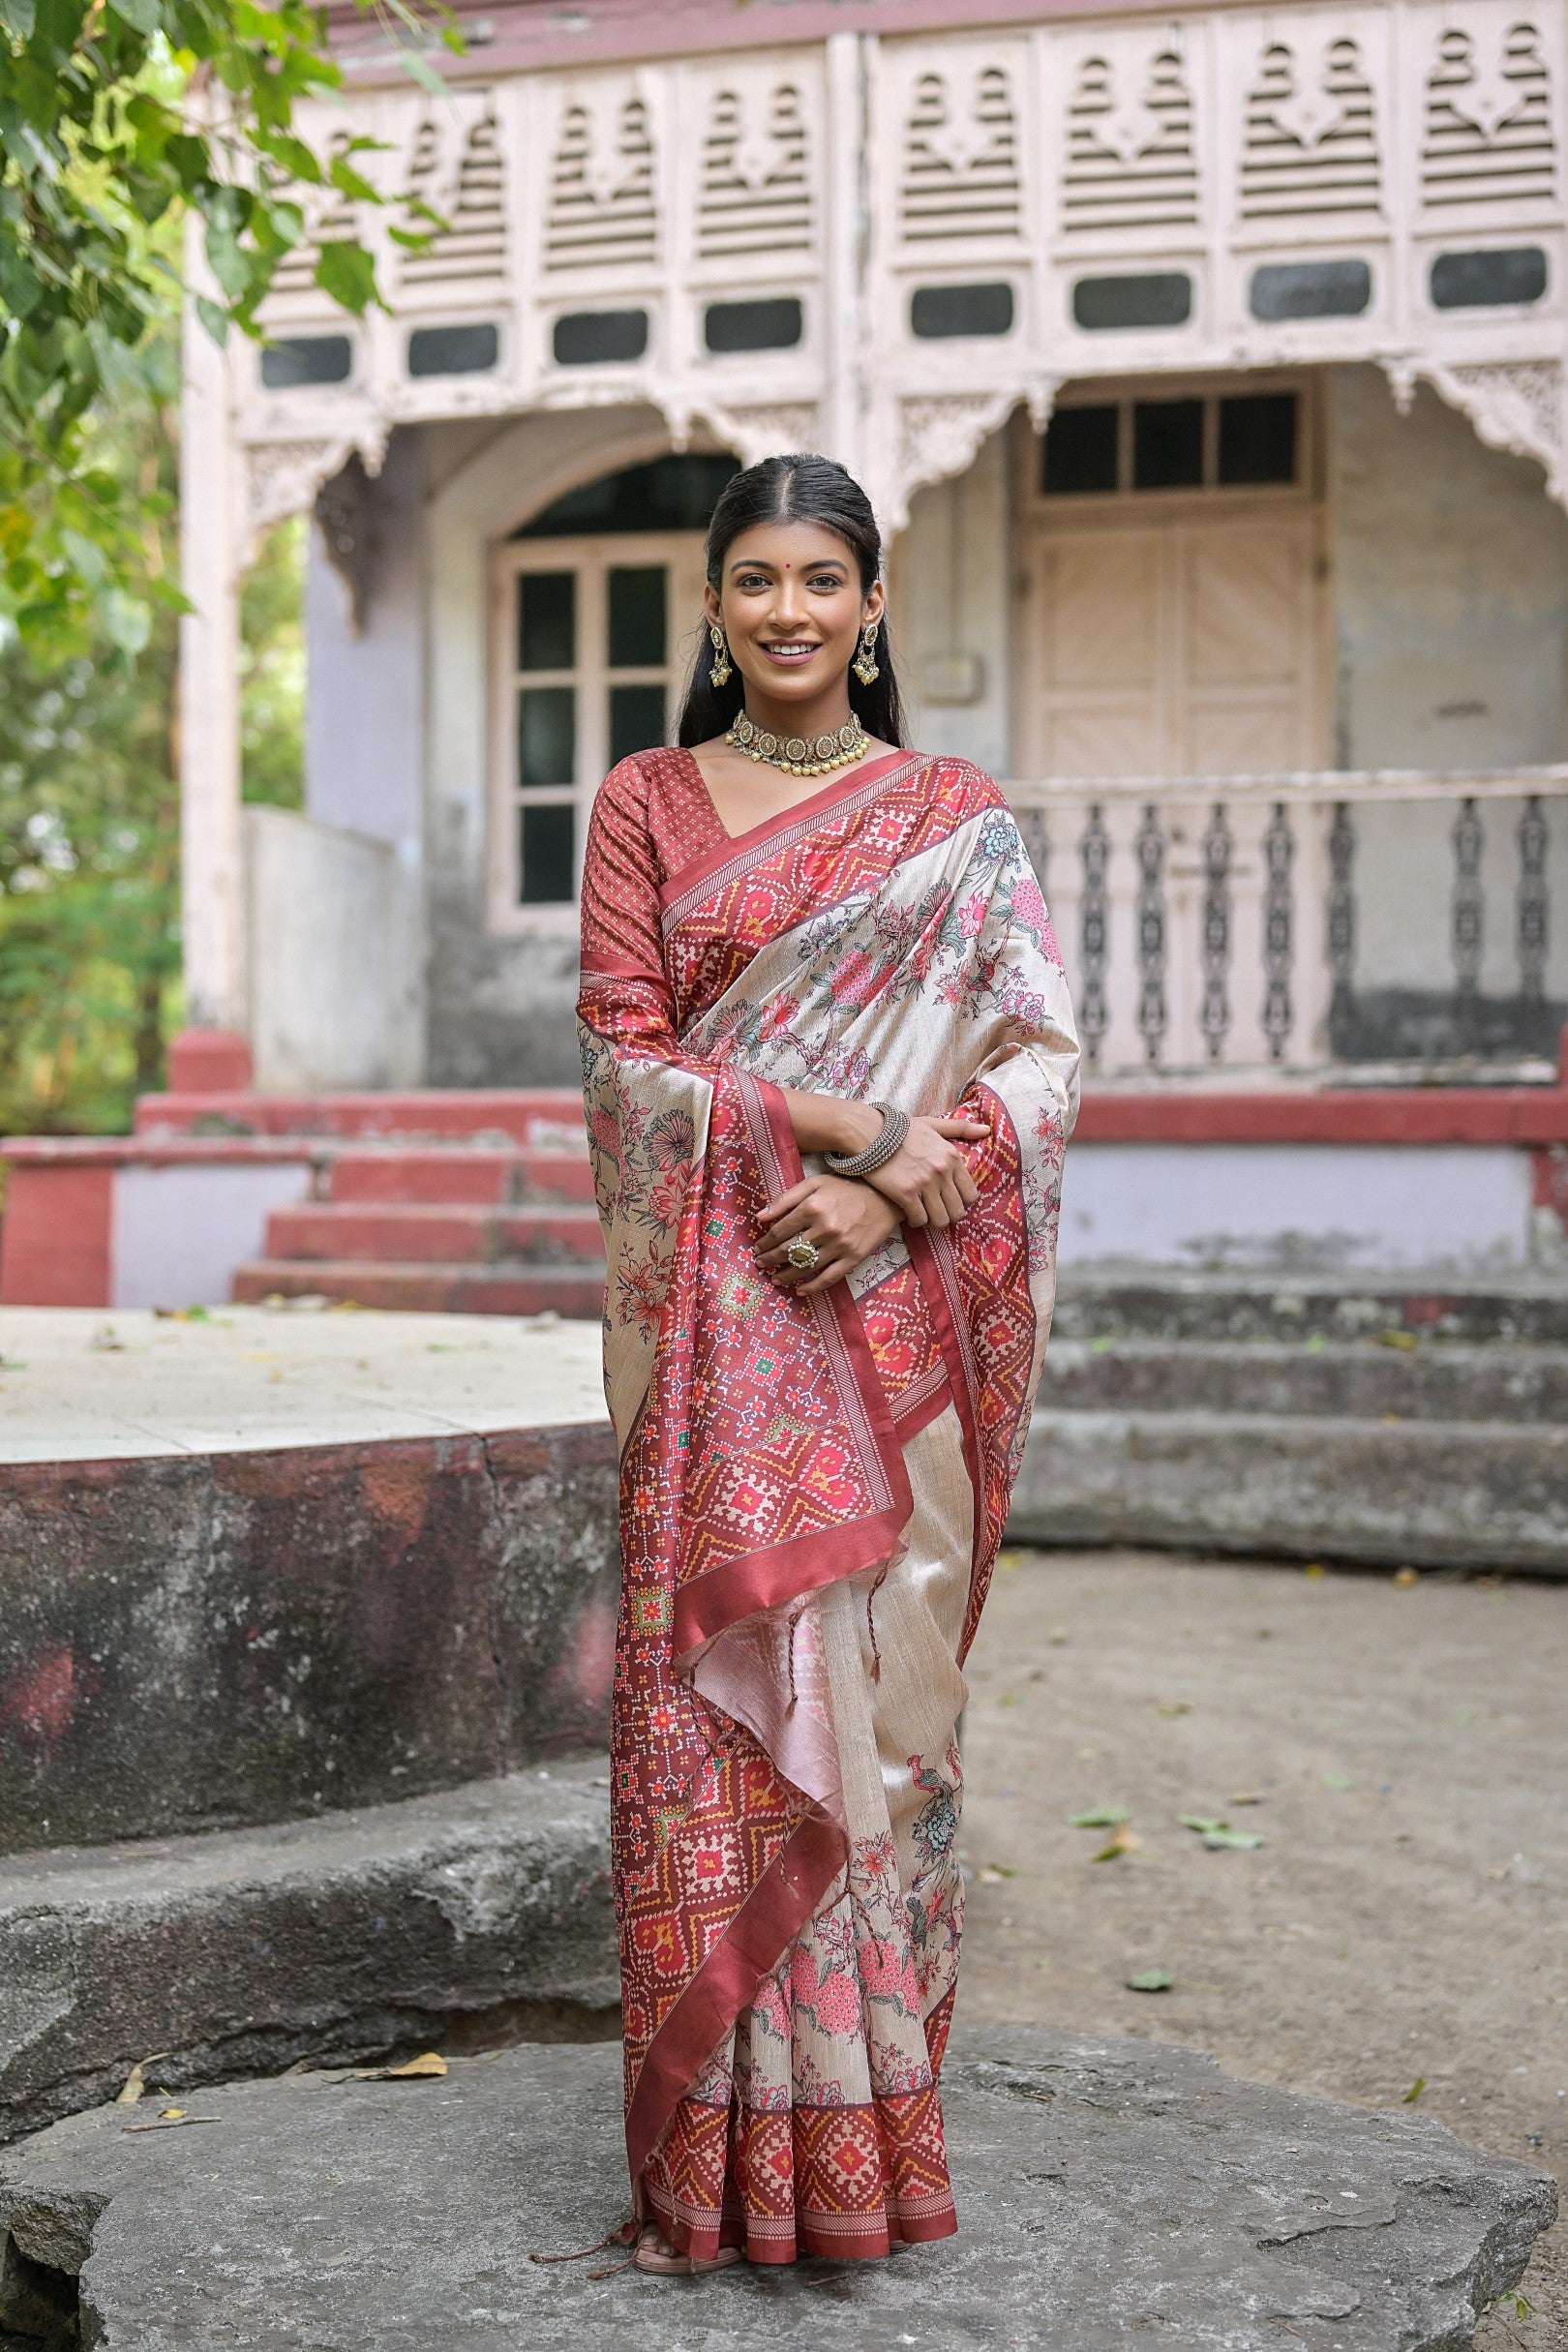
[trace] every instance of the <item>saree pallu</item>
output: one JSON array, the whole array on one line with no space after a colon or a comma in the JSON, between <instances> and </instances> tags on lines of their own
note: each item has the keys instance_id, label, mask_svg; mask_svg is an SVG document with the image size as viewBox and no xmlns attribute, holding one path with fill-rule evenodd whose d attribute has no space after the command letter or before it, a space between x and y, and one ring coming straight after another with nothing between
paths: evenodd
<instances>
[{"instance_id":1,"label":"saree pallu","mask_svg":"<svg viewBox=\"0 0 1568 2352\"><path fill-rule=\"evenodd\" d=\"M962 1671L1000 1541L1050 1321L1061 1158L1076 1106L1077 1050L1063 971L1038 884L1001 792L967 761L883 755L740 837L725 835L690 753L668 750L621 762L597 795L585 861L580 1028L589 1142L608 1255L605 1384L620 1453L621 1590L612 1739L613 1858L622 1982L627 2147L636 2213L699 2258L737 2243L756 2261L878 2254L955 2229L937 2089L959 1956ZM781 1087L889 1101L915 1114L973 1113L990 1131L966 1151L980 1198L949 1231L901 1229L848 1281L809 1300L777 1285L756 1264L758 1212L803 1173Z\"/></svg>"}]
</instances>

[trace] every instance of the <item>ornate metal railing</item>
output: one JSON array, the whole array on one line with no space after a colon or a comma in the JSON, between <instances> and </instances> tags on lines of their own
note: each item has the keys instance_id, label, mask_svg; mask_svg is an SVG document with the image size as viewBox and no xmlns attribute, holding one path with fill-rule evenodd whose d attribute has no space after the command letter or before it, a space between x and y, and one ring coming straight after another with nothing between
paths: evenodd
<instances>
[{"instance_id":1,"label":"ornate metal railing","mask_svg":"<svg viewBox=\"0 0 1568 2352\"><path fill-rule=\"evenodd\" d=\"M1073 988L1088 1067L1105 1075L1314 1070L1331 1064L1491 1067L1553 1061L1568 1007L1568 922L1552 929L1553 897L1568 898L1568 767L1483 774L1320 773L1205 778L1020 781L1006 786L1045 889Z\"/></svg>"}]
</instances>

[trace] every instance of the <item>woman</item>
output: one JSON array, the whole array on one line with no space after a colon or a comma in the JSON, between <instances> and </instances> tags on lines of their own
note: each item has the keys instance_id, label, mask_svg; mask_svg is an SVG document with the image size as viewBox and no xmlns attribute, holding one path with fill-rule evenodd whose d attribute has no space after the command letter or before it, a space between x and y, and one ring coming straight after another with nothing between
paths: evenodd
<instances>
[{"instance_id":1,"label":"woman","mask_svg":"<svg viewBox=\"0 0 1568 2352\"><path fill-rule=\"evenodd\" d=\"M970 763L907 752L887 642L878 528L864 493L829 460L773 457L730 481L709 529L706 644L681 709L678 747L623 760L598 793L584 863L581 1030L588 1131L608 1255L605 1382L621 1453L622 1596L616 1678L612 1805L624 2031L627 2139L641 2268L690 2273L731 2260L871 2255L955 2230L937 2088L958 1961L961 1672L999 1544L1050 1319L1060 1164L1075 1108L1077 1053L1066 985L1042 900L1002 794Z\"/></svg>"}]
</instances>

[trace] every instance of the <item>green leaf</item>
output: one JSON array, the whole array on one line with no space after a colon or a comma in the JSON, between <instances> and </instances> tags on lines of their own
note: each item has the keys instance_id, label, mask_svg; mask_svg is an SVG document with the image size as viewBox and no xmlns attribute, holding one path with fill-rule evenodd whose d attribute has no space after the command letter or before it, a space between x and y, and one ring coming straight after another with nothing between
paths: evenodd
<instances>
[{"instance_id":1,"label":"green leaf","mask_svg":"<svg viewBox=\"0 0 1568 2352\"><path fill-rule=\"evenodd\" d=\"M35 0L0 0L0 27L19 44L30 40L35 26Z\"/></svg>"},{"instance_id":2,"label":"green leaf","mask_svg":"<svg viewBox=\"0 0 1568 2352\"><path fill-rule=\"evenodd\" d=\"M1104 1806L1069 1817L1069 1825L1076 1827L1114 1827L1130 1819L1130 1808L1116 1806Z\"/></svg>"},{"instance_id":3,"label":"green leaf","mask_svg":"<svg viewBox=\"0 0 1568 2352\"><path fill-rule=\"evenodd\" d=\"M74 528L64 527L60 533L61 544L79 575L93 588L100 588L105 583L107 572L107 558L103 546Z\"/></svg>"},{"instance_id":4,"label":"green leaf","mask_svg":"<svg viewBox=\"0 0 1568 2352\"><path fill-rule=\"evenodd\" d=\"M146 647L151 633L151 612L146 603L117 587L110 586L98 597L98 612L103 625L112 644L129 656L136 656Z\"/></svg>"},{"instance_id":5,"label":"green leaf","mask_svg":"<svg viewBox=\"0 0 1568 2352\"><path fill-rule=\"evenodd\" d=\"M195 306L199 319L206 331L221 349L226 345L229 323L227 314L207 295L197 294Z\"/></svg>"},{"instance_id":6,"label":"green leaf","mask_svg":"<svg viewBox=\"0 0 1568 2352\"><path fill-rule=\"evenodd\" d=\"M316 271L316 283L344 308L358 316L374 301L378 299L373 259L369 253L354 241L333 241L322 249Z\"/></svg>"},{"instance_id":7,"label":"green leaf","mask_svg":"<svg viewBox=\"0 0 1568 2352\"><path fill-rule=\"evenodd\" d=\"M150 39L163 30L163 11L159 0L108 0L108 4L115 14L135 29Z\"/></svg>"},{"instance_id":8,"label":"green leaf","mask_svg":"<svg viewBox=\"0 0 1568 2352\"><path fill-rule=\"evenodd\" d=\"M1132 1975L1125 1980L1127 1988L1135 1992L1156 1993L1170 1989L1173 1979L1169 1973L1161 1969L1152 1969Z\"/></svg>"},{"instance_id":9,"label":"green leaf","mask_svg":"<svg viewBox=\"0 0 1568 2352\"><path fill-rule=\"evenodd\" d=\"M1413 2103L1418 2100L1427 2086L1425 2077L1418 2076L1402 2096L1402 2103Z\"/></svg>"}]
</instances>

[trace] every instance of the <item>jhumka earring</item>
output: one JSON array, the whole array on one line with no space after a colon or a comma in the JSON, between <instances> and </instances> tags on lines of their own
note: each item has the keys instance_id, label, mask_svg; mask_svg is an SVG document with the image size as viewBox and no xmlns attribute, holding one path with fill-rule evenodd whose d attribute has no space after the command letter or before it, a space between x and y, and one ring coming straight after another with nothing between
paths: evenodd
<instances>
[{"instance_id":1,"label":"jhumka earring","mask_svg":"<svg viewBox=\"0 0 1568 2352\"><path fill-rule=\"evenodd\" d=\"M715 623L710 623L710 638L715 654L709 672L709 679L713 688L720 689L727 683L732 674L726 638L722 629Z\"/></svg>"},{"instance_id":2,"label":"jhumka earring","mask_svg":"<svg viewBox=\"0 0 1568 2352\"><path fill-rule=\"evenodd\" d=\"M864 627L859 649L852 665L855 675L862 685L869 686L880 675L874 649L879 624L873 620Z\"/></svg>"}]
</instances>

